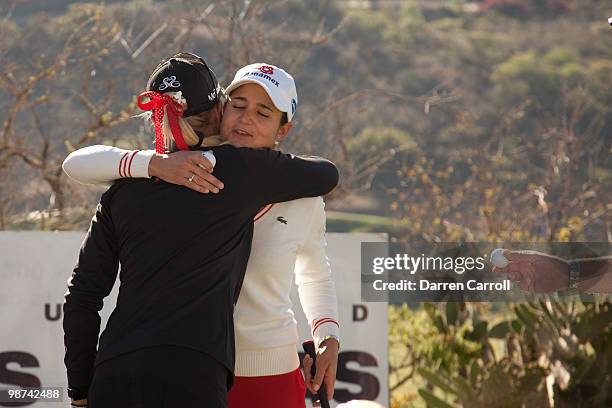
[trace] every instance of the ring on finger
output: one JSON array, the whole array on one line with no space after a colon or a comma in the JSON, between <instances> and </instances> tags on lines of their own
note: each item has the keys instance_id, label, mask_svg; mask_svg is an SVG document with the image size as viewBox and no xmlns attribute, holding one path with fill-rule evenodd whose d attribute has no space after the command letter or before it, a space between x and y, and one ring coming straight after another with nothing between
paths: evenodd
<instances>
[{"instance_id":1,"label":"ring on finger","mask_svg":"<svg viewBox=\"0 0 612 408\"><path fill-rule=\"evenodd\" d=\"M192 174L188 179L189 182L193 182L194 179L196 175L194 174Z\"/></svg>"}]
</instances>

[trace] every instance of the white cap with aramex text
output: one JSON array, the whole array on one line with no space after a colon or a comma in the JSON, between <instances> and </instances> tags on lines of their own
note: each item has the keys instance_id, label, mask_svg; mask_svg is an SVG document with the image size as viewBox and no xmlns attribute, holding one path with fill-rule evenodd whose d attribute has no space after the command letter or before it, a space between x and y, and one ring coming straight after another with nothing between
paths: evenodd
<instances>
[{"instance_id":1,"label":"white cap with aramex text","mask_svg":"<svg viewBox=\"0 0 612 408\"><path fill-rule=\"evenodd\" d=\"M286 113L288 121L292 121L296 111L298 101L296 87L293 77L283 69L266 63L256 63L241 68L236 74L232 82L226 89L226 93L229 94L234 90L240 86L247 83L254 83L258 84L267 92L277 109Z\"/></svg>"}]
</instances>

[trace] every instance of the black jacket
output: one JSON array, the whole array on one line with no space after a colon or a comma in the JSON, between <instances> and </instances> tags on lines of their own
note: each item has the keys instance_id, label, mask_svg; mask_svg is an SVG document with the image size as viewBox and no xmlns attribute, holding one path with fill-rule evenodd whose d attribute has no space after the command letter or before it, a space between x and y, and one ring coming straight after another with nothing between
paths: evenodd
<instances>
[{"instance_id":1,"label":"black jacket","mask_svg":"<svg viewBox=\"0 0 612 408\"><path fill-rule=\"evenodd\" d=\"M213 148L217 161L213 174L224 182L225 188L217 195L204 195L183 187L151 179L126 179L118 181L103 194L85 240L82 245L78 261L70 279L64 305L65 358L69 388L74 398L85 398L96 365L124 353L151 346L166 345L182 346L210 354L233 373L235 354L234 343L233 310L243 279L251 247L254 215L266 204L326 194L336 186L338 179L337 169L331 162L318 158L302 158L267 149L247 149L225 145ZM118 300L97 347L100 321L99 312L116 279L119 263L121 267Z\"/></svg>"}]
</instances>

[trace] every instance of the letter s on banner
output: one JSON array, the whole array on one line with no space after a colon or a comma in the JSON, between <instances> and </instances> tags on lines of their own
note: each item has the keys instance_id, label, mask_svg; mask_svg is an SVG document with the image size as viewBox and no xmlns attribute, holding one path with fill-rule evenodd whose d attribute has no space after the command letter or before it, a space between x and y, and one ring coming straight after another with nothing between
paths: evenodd
<instances>
[{"instance_id":1,"label":"letter s on banner","mask_svg":"<svg viewBox=\"0 0 612 408\"><path fill-rule=\"evenodd\" d=\"M41 385L41 381L34 375L10 370L6 367L11 363L17 363L23 368L39 367L38 359L34 355L21 351L0 352L0 384L4 385L8 385L25 388L26 387L39 388ZM0 406L5 407L31 405L31 403L8 402L4 403L0 402Z\"/></svg>"},{"instance_id":2,"label":"letter s on banner","mask_svg":"<svg viewBox=\"0 0 612 408\"><path fill-rule=\"evenodd\" d=\"M378 397L380 392L380 383L378 379L375 375L369 373L352 370L347 367L347 364L351 362L357 362L363 367L377 367L378 365L375 357L366 352L356 351L351 351L347 352L340 352L338 358L338 364L336 380L360 386L360 391L356 393L350 393L347 389L343 388L337 383L334 394L334 400L341 403L349 401L353 399L363 399L375 401ZM299 352L300 368L303 369L303 363L304 352ZM313 401L317 398L307 391L306 397Z\"/></svg>"},{"instance_id":3,"label":"letter s on banner","mask_svg":"<svg viewBox=\"0 0 612 408\"><path fill-rule=\"evenodd\" d=\"M343 388L336 388L334 395L334 399L340 402L346 402L355 399L362 399L375 401L378 397L380 392L380 383L375 375L365 372L356 371L348 368L347 364L351 362L357 362L363 367L377 367L378 365L376 358L367 352L350 352L342 352L339 354L338 363L337 380L348 383L359 385L362 389L356 393L352 393Z\"/></svg>"}]
</instances>

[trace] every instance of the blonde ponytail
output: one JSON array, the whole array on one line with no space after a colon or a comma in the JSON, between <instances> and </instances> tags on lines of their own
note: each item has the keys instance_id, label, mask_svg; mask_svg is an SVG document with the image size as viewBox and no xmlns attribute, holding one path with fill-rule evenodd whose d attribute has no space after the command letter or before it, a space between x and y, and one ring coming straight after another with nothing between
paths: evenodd
<instances>
[{"instance_id":1,"label":"blonde ponytail","mask_svg":"<svg viewBox=\"0 0 612 408\"><path fill-rule=\"evenodd\" d=\"M190 124L183 117L179 117L178 121L185 143L189 146L196 146L199 142L199 138L195 132ZM173 147L177 144L175 144L169 123L168 116L166 110L168 107L164 105L163 128L163 132L165 140L165 144L168 150L173 150Z\"/></svg>"},{"instance_id":2,"label":"blonde ponytail","mask_svg":"<svg viewBox=\"0 0 612 408\"><path fill-rule=\"evenodd\" d=\"M182 117L178 117L177 119L185 144L190 147L208 147L228 143L225 139L220 136L206 136L200 145L201 140L187 120ZM176 150L176 144L170 126L167 109L169 109L169 105L164 105L163 108L164 111L162 125L162 130L166 151L171 152ZM165 94L169 96L182 106L184 112L187 108L187 103L181 92L169 92ZM139 116L147 115L145 117L152 121L152 116L149 111L144 114Z\"/></svg>"}]
</instances>

